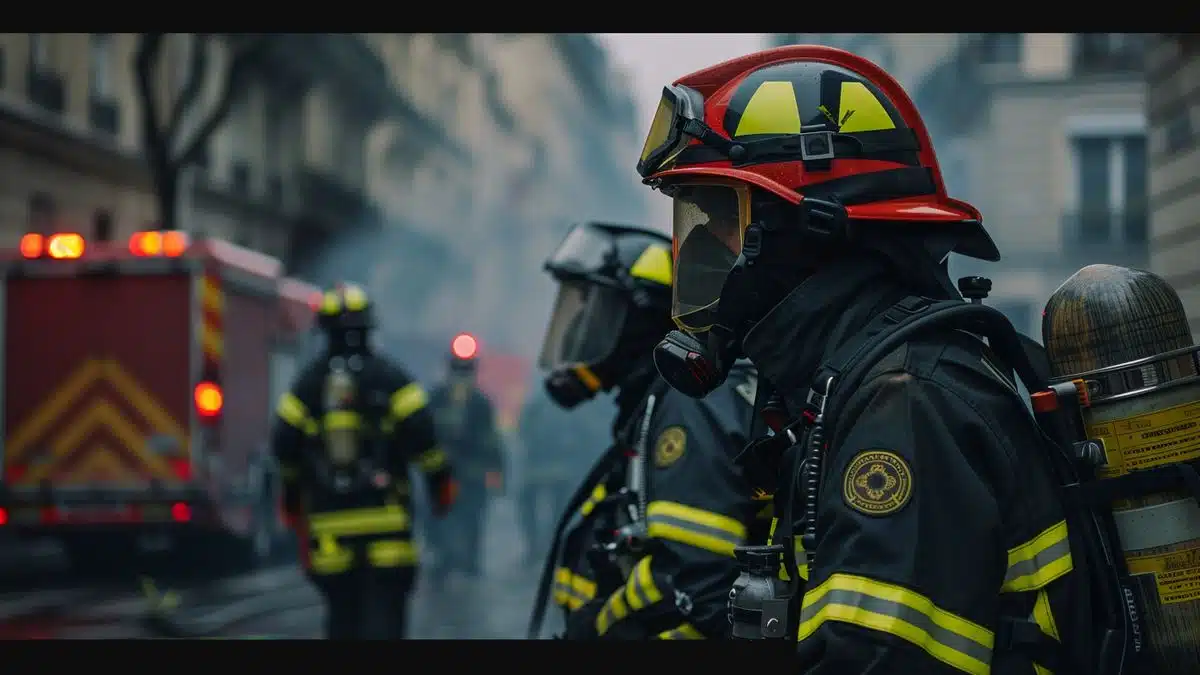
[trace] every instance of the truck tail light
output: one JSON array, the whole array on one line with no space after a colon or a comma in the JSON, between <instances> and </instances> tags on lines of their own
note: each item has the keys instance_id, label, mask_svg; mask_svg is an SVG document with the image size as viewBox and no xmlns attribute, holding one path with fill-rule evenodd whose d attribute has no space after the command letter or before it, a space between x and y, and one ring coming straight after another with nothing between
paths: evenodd
<instances>
[{"instance_id":1,"label":"truck tail light","mask_svg":"<svg viewBox=\"0 0 1200 675\"><path fill-rule=\"evenodd\" d=\"M176 458L168 461L173 473L180 479L186 481L190 481L193 477L193 467L191 458Z\"/></svg>"},{"instance_id":2,"label":"truck tail light","mask_svg":"<svg viewBox=\"0 0 1200 675\"><path fill-rule=\"evenodd\" d=\"M8 514L5 508L0 507L0 526L6 525L8 522Z\"/></svg>"},{"instance_id":3,"label":"truck tail light","mask_svg":"<svg viewBox=\"0 0 1200 675\"><path fill-rule=\"evenodd\" d=\"M191 518L191 508L185 503L179 502L173 504L170 510L172 519L176 522L188 522Z\"/></svg>"},{"instance_id":4,"label":"truck tail light","mask_svg":"<svg viewBox=\"0 0 1200 675\"><path fill-rule=\"evenodd\" d=\"M223 407L223 392L217 384L207 381L198 383L194 390L194 402L197 413L203 420L213 420L219 416Z\"/></svg>"},{"instance_id":5,"label":"truck tail light","mask_svg":"<svg viewBox=\"0 0 1200 675\"><path fill-rule=\"evenodd\" d=\"M46 242L46 252L52 259L79 259L85 251L85 240L81 235L74 233L60 233L49 236Z\"/></svg>"},{"instance_id":6,"label":"truck tail light","mask_svg":"<svg viewBox=\"0 0 1200 675\"><path fill-rule=\"evenodd\" d=\"M36 233L29 233L22 236L19 247L22 256L27 259L34 259L39 257L43 254L45 243L43 235Z\"/></svg>"},{"instance_id":7,"label":"truck tail light","mask_svg":"<svg viewBox=\"0 0 1200 675\"><path fill-rule=\"evenodd\" d=\"M185 232L172 230L174 231L145 231L133 233L129 241L129 248L131 253L140 257L155 257L159 256L178 257L185 253L190 244L190 239Z\"/></svg>"}]
</instances>

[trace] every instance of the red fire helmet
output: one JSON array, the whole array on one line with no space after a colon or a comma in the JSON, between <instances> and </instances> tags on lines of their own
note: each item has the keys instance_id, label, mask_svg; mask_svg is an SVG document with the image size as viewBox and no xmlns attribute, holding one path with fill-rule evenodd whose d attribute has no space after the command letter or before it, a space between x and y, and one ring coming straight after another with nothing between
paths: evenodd
<instances>
[{"instance_id":1,"label":"red fire helmet","mask_svg":"<svg viewBox=\"0 0 1200 675\"><path fill-rule=\"evenodd\" d=\"M742 200L748 200L749 188L762 189L796 205L806 198L835 199L846 208L847 218L862 221L938 224L963 228L955 252L986 260L999 260L999 251L983 227L981 214L970 204L948 197L929 135L913 102L895 79L869 60L842 50L825 46L789 45L748 55L687 75L665 88L637 167L649 185L727 185L735 188ZM749 204L737 208L743 213L742 231L748 224Z\"/></svg>"}]
</instances>

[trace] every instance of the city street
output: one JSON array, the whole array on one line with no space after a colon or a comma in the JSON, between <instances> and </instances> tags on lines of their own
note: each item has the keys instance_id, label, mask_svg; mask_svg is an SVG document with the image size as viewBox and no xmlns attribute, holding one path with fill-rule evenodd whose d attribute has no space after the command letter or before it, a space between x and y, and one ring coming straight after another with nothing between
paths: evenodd
<instances>
[{"instance_id":1,"label":"city street","mask_svg":"<svg viewBox=\"0 0 1200 675\"><path fill-rule=\"evenodd\" d=\"M113 575L89 579L69 572L55 544L20 545L0 540L0 639L104 639L176 637L219 638L319 638L323 615L320 598L296 567L288 565L217 580L190 579L173 576L168 568L150 577ZM524 637L538 571L535 565L523 567L512 501L501 498L492 504L484 547L484 579L474 580L453 576L437 596L427 583L420 583L411 608L412 637L430 639L511 639ZM149 619L152 608L164 599L173 607L169 626Z\"/></svg>"}]
</instances>

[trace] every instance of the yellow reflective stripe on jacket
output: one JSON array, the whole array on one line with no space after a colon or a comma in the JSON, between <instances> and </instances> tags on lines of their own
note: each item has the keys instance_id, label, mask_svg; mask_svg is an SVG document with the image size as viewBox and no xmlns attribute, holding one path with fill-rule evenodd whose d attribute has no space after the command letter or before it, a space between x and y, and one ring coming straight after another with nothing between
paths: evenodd
<instances>
[{"instance_id":1,"label":"yellow reflective stripe on jacket","mask_svg":"<svg viewBox=\"0 0 1200 675\"><path fill-rule=\"evenodd\" d=\"M598 636L603 636L612 625L628 616L629 611L624 598L625 589L623 587L616 590L607 600L595 620L595 628Z\"/></svg>"},{"instance_id":2,"label":"yellow reflective stripe on jacket","mask_svg":"<svg viewBox=\"0 0 1200 675\"><path fill-rule=\"evenodd\" d=\"M310 569L316 574L338 574L346 571L350 568L353 561L353 555L350 550L339 545L335 538L329 535L316 536L318 543L317 547L311 551L309 558Z\"/></svg>"},{"instance_id":3,"label":"yellow reflective stripe on jacket","mask_svg":"<svg viewBox=\"0 0 1200 675\"><path fill-rule=\"evenodd\" d=\"M654 501L647 506L647 532L650 537L673 541L723 555L732 556L734 548L743 544L746 536L746 528L740 521L723 515L668 501Z\"/></svg>"},{"instance_id":4,"label":"yellow reflective stripe on jacket","mask_svg":"<svg viewBox=\"0 0 1200 675\"><path fill-rule=\"evenodd\" d=\"M282 395L276 406L276 413L284 422L308 435L315 435L318 431L316 422L310 417L306 406L293 394L289 392Z\"/></svg>"},{"instance_id":5,"label":"yellow reflective stripe on jacket","mask_svg":"<svg viewBox=\"0 0 1200 675\"><path fill-rule=\"evenodd\" d=\"M325 414L322 421L323 428L328 431L349 430L356 430L360 428L362 423L361 417L357 412L349 411L332 411Z\"/></svg>"},{"instance_id":6,"label":"yellow reflective stripe on jacket","mask_svg":"<svg viewBox=\"0 0 1200 675\"><path fill-rule=\"evenodd\" d=\"M1031 616L1032 620L1041 628L1042 632L1058 641L1061 640L1046 590L1042 589L1038 591L1036 601ZM1053 675L1052 671L1036 663L1034 667L1036 675Z\"/></svg>"},{"instance_id":7,"label":"yellow reflective stripe on jacket","mask_svg":"<svg viewBox=\"0 0 1200 675\"><path fill-rule=\"evenodd\" d=\"M811 636L827 621L837 621L889 634L907 641L924 650L933 657L963 672L973 675L988 675L992 658L993 633L977 624L937 607L930 599L906 588L854 575L835 573L827 580L804 594L797 640L803 641Z\"/></svg>"},{"instance_id":8,"label":"yellow reflective stripe on jacket","mask_svg":"<svg viewBox=\"0 0 1200 675\"><path fill-rule=\"evenodd\" d=\"M652 570L652 556L644 556L635 566L624 587L626 603L631 611L638 611L662 601L663 595L654 582Z\"/></svg>"},{"instance_id":9,"label":"yellow reflective stripe on jacket","mask_svg":"<svg viewBox=\"0 0 1200 675\"><path fill-rule=\"evenodd\" d=\"M407 531L410 525L409 515L401 506L391 506L353 509L311 514L309 518L309 530L313 537L329 536L336 537Z\"/></svg>"},{"instance_id":10,"label":"yellow reflective stripe on jacket","mask_svg":"<svg viewBox=\"0 0 1200 675\"><path fill-rule=\"evenodd\" d=\"M793 537L793 553L799 575L802 579L807 581L809 577L809 571L803 543L799 537ZM773 544L773 538L778 522L778 518L772 518L772 520L767 541L768 546ZM781 562L778 576L782 580L786 581L790 580L786 564Z\"/></svg>"},{"instance_id":11,"label":"yellow reflective stripe on jacket","mask_svg":"<svg viewBox=\"0 0 1200 675\"><path fill-rule=\"evenodd\" d=\"M654 639L667 640L688 640L705 639L705 636L698 630L690 624L684 623L672 629L658 634Z\"/></svg>"},{"instance_id":12,"label":"yellow reflective stripe on jacket","mask_svg":"<svg viewBox=\"0 0 1200 675\"><path fill-rule=\"evenodd\" d=\"M1000 592L1017 592L1038 590L1072 570L1073 566L1066 522L1062 521L1050 527L1028 542L1009 550L1007 556L1008 566Z\"/></svg>"},{"instance_id":13,"label":"yellow reflective stripe on jacket","mask_svg":"<svg viewBox=\"0 0 1200 675\"><path fill-rule=\"evenodd\" d=\"M390 401L390 413L392 420L396 423L401 423L426 405L428 401L427 394L419 383L413 382L399 389L392 394Z\"/></svg>"},{"instance_id":14,"label":"yellow reflective stripe on jacket","mask_svg":"<svg viewBox=\"0 0 1200 675\"><path fill-rule=\"evenodd\" d=\"M370 542L367 546L367 558L370 565L379 568L407 567L415 565L418 560L418 551L416 545L411 541L396 539L389 539Z\"/></svg>"},{"instance_id":15,"label":"yellow reflective stripe on jacket","mask_svg":"<svg viewBox=\"0 0 1200 675\"><path fill-rule=\"evenodd\" d=\"M553 597L556 604L566 607L573 612L594 598L596 590L596 584L583 576L575 574L569 568L561 567L556 570L553 591Z\"/></svg>"},{"instance_id":16,"label":"yellow reflective stripe on jacket","mask_svg":"<svg viewBox=\"0 0 1200 675\"><path fill-rule=\"evenodd\" d=\"M435 446L417 457L416 462L421 470L427 473L432 473L442 468L447 463L448 459L447 455L443 449Z\"/></svg>"},{"instance_id":17,"label":"yellow reflective stripe on jacket","mask_svg":"<svg viewBox=\"0 0 1200 675\"><path fill-rule=\"evenodd\" d=\"M590 514L597 504L605 499L607 495L606 487L602 482L594 488L591 495L580 508L580 514L586 516Z\"/></svg>"}]
</instances>

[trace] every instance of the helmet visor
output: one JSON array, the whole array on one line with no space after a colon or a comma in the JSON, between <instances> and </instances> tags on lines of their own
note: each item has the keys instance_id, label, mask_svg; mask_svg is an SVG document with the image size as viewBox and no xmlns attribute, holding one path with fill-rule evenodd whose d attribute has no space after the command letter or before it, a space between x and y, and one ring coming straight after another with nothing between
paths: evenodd
<instances>
[{"instance_id":1,"label":"helmet visor","mask_svg":"<svg viewBox=\"0 0 1200 675\"><path fill-rule=\"evenodd\" d=\"M628 304L622 293L614 289L578 280L563 280L560 284L552 315L548 325L538 363L540 368L547 370L570 364L594 364L609 356L617 345L625 319Z\"/></svg>"},{"instance_id":2,"label":"helmet visor","mask_svg":"<svg viewBox=\"0 0 1200 675\"><path fill-rule=\"evenodd\" d=\"M612 234L589 224L581 224L573 227L546 263L547 268L560 273L571 273L585 275L601 270L610 256L614 254L615 248Z\"/></svg>"},{"instance_id":3,"label":"helmet visor","mask_svg":"<svg viewBox=\"0 0 1200 675\"><path fill-rule=\"evenodd\" d=\"M726 277L740 254L743 232L749 221L750 206L748 188L731 184L684 184L670 187L669 192L673 199L673 243L675 251L675 281L673 289L672 317L682 330L694 334L706 332L715 321L718 302Z\"/></svg>"}]
</instances>

